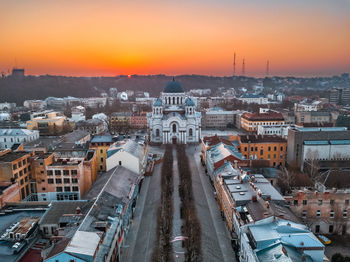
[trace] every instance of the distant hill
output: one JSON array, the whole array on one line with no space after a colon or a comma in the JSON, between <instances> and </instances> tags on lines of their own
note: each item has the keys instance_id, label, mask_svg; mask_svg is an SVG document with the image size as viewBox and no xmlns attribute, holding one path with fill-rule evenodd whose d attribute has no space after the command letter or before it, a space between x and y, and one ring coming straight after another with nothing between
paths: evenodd
<instances>
[{"instance_id":1,"label":"distant hill","mask_svg":"<svg viewBox=\"0 0 350 262\"><path fill-rule=\"evenodd\" d=\"M44 99L51 96L56 97L64 97L68 96L79 97L86 97L99 96L101 92L108 92L109 88L115 87L120 91L128 90L149 92L153 96L158 96L168 81L172 80L172 76L160 75L140 76L142 75L133 75L129 78L128 76L104 77L75 77L53 76L27 76L22 79L15 79L11 77L0 78L0 102L14 102L19 105L23 104L23 100L34 99ZM230 77L218 77L195 75L182 75L174 77L183 85L185 90L196 89L204 89L208 88L214 91L221 87L249 87L256 83L257 79L253 78L239 77L234 78Z\"/></svg>"}]
</instances>

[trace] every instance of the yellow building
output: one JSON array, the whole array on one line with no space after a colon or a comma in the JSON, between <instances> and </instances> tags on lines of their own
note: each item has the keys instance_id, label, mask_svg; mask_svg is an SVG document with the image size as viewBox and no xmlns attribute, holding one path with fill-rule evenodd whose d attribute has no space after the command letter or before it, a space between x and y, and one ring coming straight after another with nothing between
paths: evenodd
<instances>
[{"instance_id":1,"label":"yellow building","mask_svg":"<svg viewBox=\"0 0 350 262\"><path fill-rule=\"evenodd\" d=\"M281 137L273 135L274 136L266 135L242 135L238 136L231 136L230 139L232 141L236 141L238 151L247 159L258 160L269 160L269 167L285 166L286 157L287 153L287 140Z\"/></svg>"},{"instance_id":2,"label":"yellow building","mask_svg":"<svg viewBox=\"0 0 350 262\"><path fill-rule=\"evenodd\" d=\"M30 120L26 122L27 129L34 130L39 130L41 135L43 134L47 134L54 135L59 133L63 131L64 124L66 120L65 116L58 112L43 112L42 114L38 114L36 115Z\"/></svg>"},{"instance_id":3,"label":"yellow building","mask_svg":"<svg viewBox=\"0 0 350 262\"><path fill-rule=\"evenodd\" d=\"M258 126L262 125L265 126L277 126L282 125L285 123L283 115L280 113L272 111L267 111L269 112L261 113L244 113L241 117L241 128L242 128L249 132L255 132L258 130Z\"/></svg>"},{"instance_id":4,"label":"yellow building","mask_svg":"<svg viewBox=\"0 0 350 262\"><path fill-rule=\"evenodd\" d=\"M110 147L111 144L113 144L113 137L108 135L103 135L105 136L94 136L92 140L90 142L90 149L92 149L96 151L97 165L97 169L100 171L106 171L106 167L107 151Z\"/></svg>"},{"instance_id":5,"label":"yellow building","mask_svg":"<svg viewBox=\"0 0 350 262\"><path fill-rule=\"evenodd\" d=\"M8 182L17 183L18 185L20 197L21 200L28 196L31 192L30 184L31 170L31 162L30 160L31 154L27 152L8 152L0 156L0 182Z\"/></svg>"}]
</instances>

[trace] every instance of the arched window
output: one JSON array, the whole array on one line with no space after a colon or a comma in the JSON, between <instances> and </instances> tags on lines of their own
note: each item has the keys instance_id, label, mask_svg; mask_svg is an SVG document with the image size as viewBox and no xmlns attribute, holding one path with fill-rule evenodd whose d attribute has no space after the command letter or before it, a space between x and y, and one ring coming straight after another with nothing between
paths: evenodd
<instances>
[{"instance_id":1,"label":"arched window","mask_svg":"<svg viewBox=\"0 0 350 262\"><path fill-rule=\"evenodd\" d=\"M156 110L156 114L158 114L158 107Z\"/></svg>"},{"instance_id":2,"label":"arched window","mask_svg":"<svg viewBox=\"0 0 350 262\"><path fill-rule=\"evenodd\" d=\"M177 104L179 104L179 97L177 97Z\"/></svg>"},{"instance_id":3,"label":"arched window","mask_svg":"<svg viewBox=\"0 0 350 262\"><path fill-rule=\"evenodd\" d=\"M168 104L171 104L171 99L172 98L168 97L168 102L169 100Z\"/></svg>"},{"instance_id":4,"label":"arched window","mask_svg":"<svg viewBox=\"0 0 350 262\"><path fill-rule=\"evenodd\" d=\"M175 97L173 97L173 104L175 104Z\"/></svg>"},{"instance_id":5,"label":"arched window","mask_svg":"<svg viewBox=\"0 0 350 262\"><path fill-rule=\"evenodd\" d=\"M189 130L189 136L193 136L193 129L191 127Z\"/></svg>"},{"instance_id":6,"label":"arched window","mask_svg":"<svg viewBox=\"0 0 350 262\"><path fill-rule=\"evenodd\" d=\"M172 129L173 133L174 133L178 132L175 130L177 130L176 125L177 124L173 124Z\"/></svg>"},{"instance_id":7,"label":"arched window","mask_svg":"<svg viewBox=\"0 0 350 262\"><path fill-rule=\"evenodd\" d=\"M160 135L160 133L159 129L156 129L156 137L159 137Z\"/></svg>"}]
</instances>

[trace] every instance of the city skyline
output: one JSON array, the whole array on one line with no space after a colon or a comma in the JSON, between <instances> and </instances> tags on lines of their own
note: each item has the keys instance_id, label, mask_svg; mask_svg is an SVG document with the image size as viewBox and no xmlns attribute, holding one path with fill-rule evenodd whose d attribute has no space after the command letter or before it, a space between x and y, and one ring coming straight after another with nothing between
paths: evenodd
<instances>
[{"instance_id":1,"label":"city skyline","mask_svg":"<svg viewBox=\"0 0 350 262\"><path fill-rule=\"evenodd\" d=\"M350 2L345 0L333 1L295 1L288 3L273 0L244 2L240 1L183 1L177 2L151 1L146 4L140 1L130 3L106 0L97 2L89 1L68 1L52 2L27 0L20 3L1 1L0 22L5 25L0 52L0 72L5 72L13 67L24 67L27 74L40 75L45 74L79 76L113 76L123 74L166 74L171 75L196 74L224 76L233 74L233 57L236 52L236 74L241 75L243 58L245 62L245 71L247 76L265 76L267 60L269 62L269 74L284 76L288 75L308 77L315 76L329 76L350 71L350 35L348 31L350 27Z\"/></svg>"}]
</instances>

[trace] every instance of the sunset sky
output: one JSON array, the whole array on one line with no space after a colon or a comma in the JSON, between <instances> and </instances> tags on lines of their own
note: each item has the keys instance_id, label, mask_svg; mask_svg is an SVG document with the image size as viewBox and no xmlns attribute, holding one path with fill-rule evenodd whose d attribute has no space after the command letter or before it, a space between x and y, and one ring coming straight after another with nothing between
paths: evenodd
<instances>
[{"instance_id":1,"label":"sunset sky","mask_svg":"<svg viewBox=\"0 0 350 262\"><path fill-rule=\"evenodd\" d=\"M186 74L232 75L233 53L237 54L237 74L241 74L241 67L243 56L246 61L246 76L265 76L266 61L270 59L270 70L272 75L290 75L301 76L332 75L350 71L350 0L295 0L291 1L277 0L197 0L175 1L131 0L127 1L111 0L90 1L86 0L23 0L19 1L7 0L0 0L0 23L1 27L0 48L0 71L6 72L14 66L26 68L26 74L46 74L84 76L131 74L167 74L171 75Z\"/></svg>"}]
</instances>

